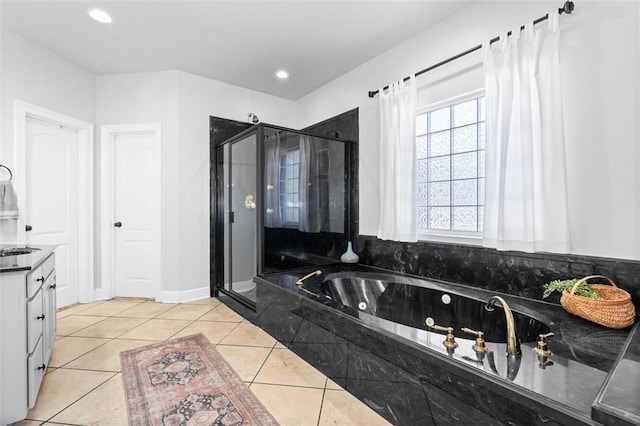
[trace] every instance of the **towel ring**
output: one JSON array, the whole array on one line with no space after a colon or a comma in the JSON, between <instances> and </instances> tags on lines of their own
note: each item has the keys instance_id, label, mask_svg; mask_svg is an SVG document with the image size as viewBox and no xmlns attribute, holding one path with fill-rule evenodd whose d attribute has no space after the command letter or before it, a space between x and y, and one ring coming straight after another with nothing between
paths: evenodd
<instances>
[{"instance_id":1,"label":"towel ring","mask_svg":"<svg viewBox=\"0 0 640 426\"><path fill-rule=\"evenodd\" d=\"M11 168L10 170L7 166L0 164L0 168L2 168L6 169L9 173L9 181L11 181L13 176L12 173Z\"/></svg>"}]
</instances>

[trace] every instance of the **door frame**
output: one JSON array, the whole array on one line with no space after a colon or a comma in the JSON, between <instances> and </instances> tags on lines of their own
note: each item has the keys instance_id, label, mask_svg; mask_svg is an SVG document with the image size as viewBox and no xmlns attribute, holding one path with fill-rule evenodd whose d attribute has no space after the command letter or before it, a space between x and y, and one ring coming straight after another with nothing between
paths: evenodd
<instances>
[{"instance_id":1,"label":"door frame","mask_svg":"<svg viewBox=\"0 0 640 426\"><path fill-rule=\"evenodd\" d=\"M98 218L100 225L99 231L101 244L100 251L101 280L100 299L110 299L116 294L115 269L115 236L112 222L115 203L114 173L115 169L114 158L115 138L121 135L144 134L152 134L159 157L160 175L162 177L162 146L161 123L143 123L141 124L105 125L100 127L100 218ZM161 266L162 246L162 213L160 209L160 227L158 231L158 239L160 251L160 260L158 273L159 279L154 289L154 296L156 301L161 302L162 288L162 270ZM159 182L157 195L162 202L162 182Z\"/></svg>"},{"instance_id":2,"label":"door frame","mask_svg":"<svg viewBox=\"0 0 640 426\"><path fill-rule=\"evenodd\" d=\"M221 293L239 304L243 307L255 311L256 307L255 302L231 290L224 289L224 269L226 264L224 238L224 222L229 218L225 211L224 194L224 151L219 155L218 148L232 145L252 135L256 137L255 147L256 157L256 188L262 188L263 183L264 167L263 149L262 144L257 142L264 139L264 124L259 124L248 128L222 141L215 139L213 126L211 127L210 160L211 173L210 186L210 209L211 213L210 226L210 238L212 242L210 257L211 265L210 284L211 294L214 298ZM258 274L262 273L264 262L264 254L262 249L264 236L263 215L258 213L256 217L257 230L256 247L258 248L256 260L256 269ZM263 205L263 191L257 189L255 201L258 206ZM295 130L269 125L269 127L284 130ZM231 238L232 230L228 237ZM230 251L227 256L232 256ZM229 155L231 160L231 151ZM231 167L228 172L231 173Z\"/></svg>"},{"instance_id":3,"label":"door frame","mask_svg":"<svg viewBox=\"0 0 640 426\"><path fill-rule=\"evenodd\" d=\"M31 104L18 100L14 100L14 127L15 131L14 150L16 169L13 174L18 198L21 202L21 207L25 212L26 194L26 134L27 118L34 118L76 130L78 134L79 173L80 175L78 200L79 204L78 239L78 302L83 303L94 301L94 199L93 176L94 166L93 150L94 140L94 128L93 124ZM17 244L26 244L25 215L19 215L17 223Z\"/></svg>"}]
</instances>

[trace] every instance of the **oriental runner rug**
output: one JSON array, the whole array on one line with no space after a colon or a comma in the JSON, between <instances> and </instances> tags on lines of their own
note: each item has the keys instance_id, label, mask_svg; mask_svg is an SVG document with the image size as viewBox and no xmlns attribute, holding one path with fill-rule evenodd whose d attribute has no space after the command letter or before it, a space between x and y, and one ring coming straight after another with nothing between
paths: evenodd
<instances>
[{"instance_id":1,"label":"oriental runner rug","mask_svg":"<svg viewBox=\"0 0 640 426\"><path fill-rule=\"evenodd\" d=\"M203 334L196 334L126 351L121 353L122 372L130 424L137 426L158 425L168 426L189 425L274 425L278 424L221 355L216 350Z\"/></svg>"}]
</instances>

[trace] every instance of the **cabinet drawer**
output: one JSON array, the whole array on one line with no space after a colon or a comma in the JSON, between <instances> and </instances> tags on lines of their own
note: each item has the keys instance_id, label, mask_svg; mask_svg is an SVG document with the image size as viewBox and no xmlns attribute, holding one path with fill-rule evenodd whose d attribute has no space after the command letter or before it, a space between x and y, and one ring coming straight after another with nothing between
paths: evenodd
<instances>
[{"instance_id":1,"label":"cabinet drawer","mask_svg":"<svg viewBox=\"0 0 640 426\"><path fill-rule=\"evenodd\" d=\"M27 275L26 281L27 289L27 299L31 298L35 295L42 284L43 281L42 266L40 266Z\"/></svg>"},{"instance_id":2,"label":"cabinet drawer","mask_svg":"<svg viewBox=\"0 0 640 426\"><path fill-rule=\"evenodd\" d=\"M28 385L28 406L30 410L35 404L41 383L46 372L46 367L43 361L42 338L37 343L35 351L28 357L27 383Z\"/></svg>"},{"instance_id":3,"label":"cabinet drawer","mask_svg":"<svg viewBox=\"0 0 640 426\"><path fill-rule=\"evenodd\" d=\"M39 340L43 332L44 317L43 308L43 291L38 291L34 297L27 304L27 354L31 354Z\"/></svg>"},{"instance_id":4,"label":"cabinet drawer","mask_svg":"<svg viewBox=\"0 0 640 426\"><path fill-rule=\"evenodd\" d=\"M41 266L42 270L42 277L47 278L48 278L51 273L55 268L55 254L50 254L52 255L48 256Z\"/></svg>"}]
</instances>

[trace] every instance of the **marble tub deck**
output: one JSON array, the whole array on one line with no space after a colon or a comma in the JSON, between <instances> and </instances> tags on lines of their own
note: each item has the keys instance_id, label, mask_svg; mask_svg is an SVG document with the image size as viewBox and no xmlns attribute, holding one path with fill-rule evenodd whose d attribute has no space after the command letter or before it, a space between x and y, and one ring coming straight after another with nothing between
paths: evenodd
<instances>
[{"instance_id":1,"label":"marble tub deck","mask_svg":"<svg viewBox=\"0 0 640 426\"><path fill-rule=\"evenodd\" d=\"M523 386L470 367L409 340L394 337L393 330L377 330L346 307L332 306L326 297L316 298L295 286L295 281L310 270L299 270L268 274L254 280L258 283L257 324L362 400L374 401L372 407L389 420L402 418L401 424L446 424L453 419L464 419L461 424L482 420L483 424L593 424L594 420L613 425L640 424L634 414L638 409L640 402L637 386L640 381L640 369L635 368L632 381L625 379L627 368L618 372L621 360L634 367L640 359L640 337L637 324L633 329L611 330L570 315L557 305L504 295L510 306L521 312L530 312L547 319L556 335L550 345L555 357L556 365L545 370L532 369L525 375L532 384ZM361 266L336 265L323 269L324 275L345 270L372 269ZM384 388L388 381L394 381L397 404L389 409L389 389ZM486 300L487 290L465 287L475 299ZM570 368L563 374L561 359L566 359ZM423 409L422 417L417 418L415 407L428 407ZM592 407L598 395L601 395L601 407ZM523 345L523 351L532 352L532 345ZM607 415L597 416L609 407ZM619 386L617 395L612 393ZM393 379L404 375L402 380Z\"/></svg>"}]
</instances>

